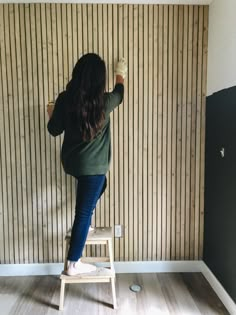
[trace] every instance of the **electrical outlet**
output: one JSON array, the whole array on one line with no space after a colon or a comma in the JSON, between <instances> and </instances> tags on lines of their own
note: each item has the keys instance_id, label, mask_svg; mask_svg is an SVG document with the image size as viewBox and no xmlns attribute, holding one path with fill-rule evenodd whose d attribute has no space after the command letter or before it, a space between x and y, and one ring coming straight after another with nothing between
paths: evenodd
<instances>
[{"instance_id":1,"label":"electrical outlet","mask_svg":"<svg viewBox=\"0 0 236 315\"><path fill-rule=\"evenodd\" d=\"M120 238L123 236L123 232L122 225L115 225L115 237Z\"/></svg>"}]
</instances>

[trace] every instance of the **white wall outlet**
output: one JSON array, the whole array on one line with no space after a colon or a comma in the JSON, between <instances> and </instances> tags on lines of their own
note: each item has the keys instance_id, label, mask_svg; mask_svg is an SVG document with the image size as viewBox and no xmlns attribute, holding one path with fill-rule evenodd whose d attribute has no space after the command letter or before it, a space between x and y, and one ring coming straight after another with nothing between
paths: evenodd
<instances>
[{"instance_id":1,"label":"white wall outlet","mask_svg":"<svg viewBox=\"0 0 236 315\"><path fill-rule=\"evenodd\" d=\"M115 225L115 237L120 238L123 236L123 230L122 225Z\"/></svg>"}]
</instances>

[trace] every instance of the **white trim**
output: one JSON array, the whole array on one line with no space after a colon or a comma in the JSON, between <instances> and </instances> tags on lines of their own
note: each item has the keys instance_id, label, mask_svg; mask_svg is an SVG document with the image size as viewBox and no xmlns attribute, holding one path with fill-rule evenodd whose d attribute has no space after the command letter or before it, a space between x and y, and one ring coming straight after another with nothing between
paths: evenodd
<instances>
[{"instance_id":1,"label":"white trim","mask_svg":"<svg viewBox=\"0 0 236 315\"><path fill-rule=\"evenodd\" d=\"M200 270L199 261L146 261L142 262L138 261L139 262L115 262L115 267L116 273L152 273L173 272L200 272Z\"/></svg>"},{"instance_id":2,"label":"white trim","mask_svg":"<svg viewBox=\"0 0 236 315\"><path fill-rule=\"evenodd\" d=\"M202 266L201 271L204 276L207 280L219 298L225 306L228 311L231 315L235 315L236 313L236 305L232 299L224 288L212 272L204 262L202 260L201 264Z\"/></svg>"},{"instance_id":3,"label":"white trim","mask_svg":"<svg viewBox=\"0 0 236 315\"><path fill-rule=\"evenodd\" d=\"M149 273L174 272L201 272L201 261L140 261L135 262L115 262L114 265L116 273ZM60 274L63 269L63 263L42 263L40 264L0 264L0 276L17 276L40 275L53 275ZM108 265L104 263L98 265L102 266Z\"/></svg>"},{"instance_id":4,"label":"white trim","mask_svg":"<svg viewBox=\"0 0 236 315\"><path fill-rule=\"evenodd\" d=\"M207 266L203 261L146 261L142 262L139 261L135 262L114 262L116 273L151 273L174 272L201 272L205 277L222 302L225 306L229 313L233 315L236 314L236 305L232 299L220 283ZM59 275L63 269L63 263L44 263L40 264L0 264L0 276L19 276L42 275ZM108 264L99 264L105 266Z\"/></svg>"},{"instance_id":5,"label":"white trim","mask_svg":"<svg viewBox=\"0 0 236 315\"><path fill-rule=\"evenodd\" d=\"M63 269L63 264L61 263L42 263L38 264L1 264L0 267L0 276L26 276L45 275L59 275Z\"/></svg>"},{"instance_id":6,"label":"white trim","mask_svg":"<svg viewBox=\"0 0 236 315\"><path fill-rule=\"evenodd\" d=\"M148 1L142 0L106 0L102 1L96 0L71 0L67 1L57 0L18 0L7 0L9 1L0 0L0 3L95 3L93 4L100 3L110 3L131 4L173 4L182 5L180 4L189 5L207 5L211 4L213 0L146 0Z\"/></svg>"}]
</instances>

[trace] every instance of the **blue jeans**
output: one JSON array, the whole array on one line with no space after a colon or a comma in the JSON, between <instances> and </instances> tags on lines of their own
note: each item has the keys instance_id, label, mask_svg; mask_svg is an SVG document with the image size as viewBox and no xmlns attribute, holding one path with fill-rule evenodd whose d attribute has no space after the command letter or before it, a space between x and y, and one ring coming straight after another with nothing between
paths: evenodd
<instances>
[{"instance_id":1,"label":"blue jeans","mask_svg":"<svg viewBox=\"0 0 236 315\"><path fill-rule=\"evenodd\" d=\"M71 236L70 246L68 254L68 260L73 261L77 261L82 255L86 240L93 212L96 206L97 202L104 191L106 187L106 179L105 175L92 175L88 176L81 176L78 178L76 199L75 216Z\"/></svg>"}]
</instances>

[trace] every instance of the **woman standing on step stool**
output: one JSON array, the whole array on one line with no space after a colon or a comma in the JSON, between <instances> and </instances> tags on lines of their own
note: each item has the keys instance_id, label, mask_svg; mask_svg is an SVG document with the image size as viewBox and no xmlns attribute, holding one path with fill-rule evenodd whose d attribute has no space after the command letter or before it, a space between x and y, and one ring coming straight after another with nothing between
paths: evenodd
<instances>
[{"instance_id":1,"label":"woman standing on step stool","mask_svg":"<svg viewBox=\"0 0 236 315\"><path fill-rule=\"evenodd\" d=\"M111 153L110 120L109 114L122 102L123 98L124 88L123 84L127 71L127 66L123 58L118 61L115 72L116 76L116 83L112 92L108 93L105 92L106 74L106 69L104 61L96 54L90 53L81 57L73 69L71 81L67 85L66 90L59 94L55 104L50 102L47 107L49 117L48 128L49 133L54 137L64 133L64 139L61 152L61 158L63 167L66 173L74 176L77 180L77 190L76 197L75 216L71 236L71 240L68 255L68 265L67 274L72 276L78 274L91 272L97 270L94 265L82 263L80 260L85 244L90 225L93 212L99 199L106 187L106 174L109 168Z\"/></svg>"}]
</instances>

